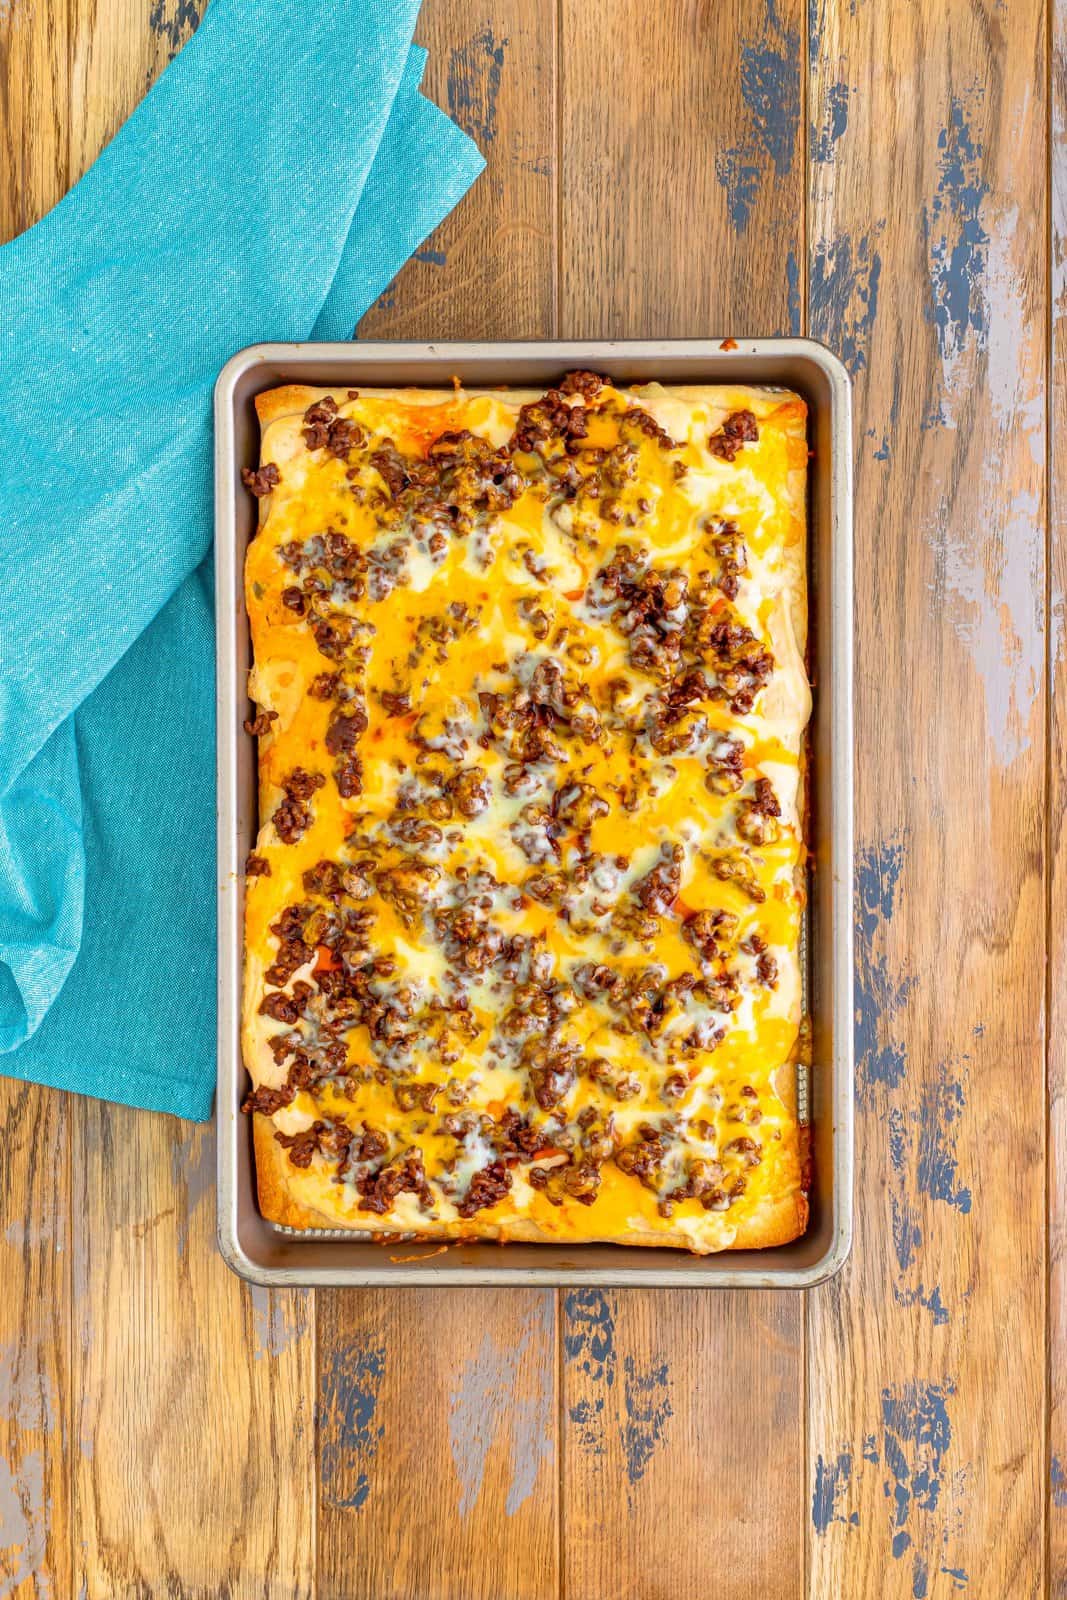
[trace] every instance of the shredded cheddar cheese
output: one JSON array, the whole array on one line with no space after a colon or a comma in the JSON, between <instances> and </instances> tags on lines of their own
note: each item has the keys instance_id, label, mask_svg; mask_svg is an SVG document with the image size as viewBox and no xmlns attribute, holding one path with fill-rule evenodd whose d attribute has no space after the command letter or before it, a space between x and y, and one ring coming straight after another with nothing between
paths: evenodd
<instances>
[{"instance_id":1,"label":"shredded cheddar cheese","mask_svg":"<svg viewBox=\"0 0 1067 1600\"><path fill-rule=\"evenodd\" d=\"M798 949L804 900L804 736L811 705L804 665L806 415L797 395L745 388L618 388L587 373L542 396L527 392L277 390L260 397L262 465L245 479L260 503L260 525L245 562L260 770L260 833L247 878L244 1039L263 1213L283 1223L420 1236L622 1241L706 1251L783 1242L806 1226L793 1082L802 1007Z\"/></svg>"}]
</instances>

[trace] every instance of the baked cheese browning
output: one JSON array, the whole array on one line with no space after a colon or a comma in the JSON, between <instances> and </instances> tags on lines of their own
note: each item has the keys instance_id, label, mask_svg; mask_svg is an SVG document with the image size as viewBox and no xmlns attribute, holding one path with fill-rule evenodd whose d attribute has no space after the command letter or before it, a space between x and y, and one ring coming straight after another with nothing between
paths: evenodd
<instances>
[{"instance_id":1,"label":"baked cheese browning","mask_svg":"<svg viewBox=\"0 0 1067 1600\"><path fill-rule=\"evenodd\" d=\"M810 698L804 668L806 411L795 394L746 388L623 388L578 372L547 393L280 389L260 397L262 464L245 478L261 512L246 564L260 775L260 836L248 863L243 1034L263 1212L278 1222L450 1237L598 1240L715 1249L784 1242L806 1226L793 1081L801 1016L799 941L803 900L803 757Z\"/></svg>"}]
</instances>

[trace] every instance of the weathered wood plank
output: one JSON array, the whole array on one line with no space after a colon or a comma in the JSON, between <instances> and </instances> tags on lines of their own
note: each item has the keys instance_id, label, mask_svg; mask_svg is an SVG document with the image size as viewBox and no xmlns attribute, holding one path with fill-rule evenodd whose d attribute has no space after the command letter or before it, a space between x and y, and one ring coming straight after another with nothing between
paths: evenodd
<instances>
[{"instance_id":1,"label":"weathered wood plank","mask_svg":"<svg viewBox=\"0 0 1067 1600\"><path fill-rule=\"evenodd\" d=\"M360 338L456 339L553 337L556 306L555 13L514 0L478 5L472 0L425 0L415 37L430 53L422 91L474 139L486 159L488 168L360 322Z\"/></svg>"},{"instance_id":2,"label":"weathered wood plank","mask_svg":"<svg viewBox=\"0 0 1067 1600\"><path fill-rule=\"evenodd\" d=\"M555 1295L550 1291L397 1290L385 1295L345 1293L320 1296L320 1420L319 1600L450 1600L454 1596L498 1595L533 1600L557 1594Z\"/></svg>"},{"instance_id":3,"label":"weathered wood plank","mask_svg":"<svg viewBox=\"0 0 1067 1600\"><path fill-rule=\"evenodd\" d=\"M800 3L707 5L682 0L651 8L562 0L561 334L643 337L797 331L803 257L804 189L800 115L803 31ZM710 1579L720 1600L755 1594L800 1595L803 1582L803 1325L800 1295L629 1292L568 1296L563 1324L564 1592L569 1596L653 1597L694 1593Z\"/></svg>"},{"instance_id":4,"label":"weathered wood plank","mask_svg":"<svg viewBox=\"0 0 1067 1600\"><path fill-rule=\"evenodd\" d=\"M70 1117L77 1191L73 1232L73 1408L71 1461L76 1586L85 1597L172 1592L190 1600L220 1593L281 1600L312 1593L314 1564L313 1303L310 1296L276 1296L239 1284L222 1264L214 1244L213 1139L209 1130L85 1102L73 1102ZM68 46L71 60L69 182L77 179L192 32L201 9L186 0L79 0Z\"/></svg>"},{"instance_id":5,"label":"weathered wood plank","mask_svg":"<svg viewBox=\"0 0 1067 1600\"><path fill-rule=\"evenodd\" d=\"M428 5L419 34L433 51L427 88L483 141L491 171L362 324L364 335L754 332L799 329L808 279L813 330L844 352L858 376L861 782L859 879L861 1103L859 1246L848 1276L811 1299L810 1594L883 1595L984 1595L1067 1594L1064 1266L1067 1073L1057 1027L1062 989L1063 494L1053 489L1050 971L1052 1463L1042 1460L1042 1001L1042 393L1045 264L1035 219L1043 214L1043 13L1032 1L898 9L812 0L812 249L805 263L799 178L799 8L675 0L670 15L564 4L562 165L554 168L555 40L545 19L451 3ZM0 1084L0 1476L0 1594L86 1593L301 1594L311 1586L309 1487L312 1316L307 1302L248 1297L213 1257L204 1134ZM717 1584L763 1586L796 1593L801 1521L787 1489L798 1470L801 1335L795 1302L762 1296L576 1296L563 1323L567 1594L652 1594L714 1568ZM402 1294L383 1311L369 1296L329 1296L322 1348L324 1595L343 1592L364 1561L381 1582L455 1579L442 1594L555 1592L549 1297ZM92 0L11 3L0 28L0 237L30 224L89 162L196 20L186 1ZM1054 467L1063 446L1062 136L1054 192ZM745 1475L772 1420L778 1454L740 1506L721 1498L725 1474ZM231 1401L221 1440L204 1453L203 1384ZM433 1415L416 1487L397 1478L428 1403ZM1063 0L1053 8L1055 129L1063 129ZM66 1334L72 1243L77 1261L75 1408ZM387 1533L354 1505L367 1460L366 1506L403 1503ZM68 1138L76 1115L77 1228L69 1234ZM1049 1496L1051 1567L1042 1571L1041 1502ZM694 1349L719 1377L688 1382ZM861 643L907 637L907 653ZM427 1482L436 1513L417 1517ZM557 274L556 201L564 224ZM514 1383L518 1409L495 1398Z\"/></svg>"},{"instance_id":6,"label":"weathered wood plank","mask_svg":"<svg viewBox=\"0 0 1067 1600\"><path fill-rule=\"evenodd\" d=\"M485 1594L540 1600L557 1595L556 1296L546 1292L436 1290L330 1294L320 1298L319 1359L320 1452L319 1600L460 1599ZM425 0L417 36L431 51L424 90L476 139L487 160L487 171L360 323L360 337L433 338L552 337L556 330L555 36L552 16L513 0Z\"/></svg>"},{"instance_id":7,"label":"weathered wood plank","mask_svg":"<svg viewBox=\"0 0 1067 1600\"><path fill-rule=\"evenodd\" d=\"M191 36L206 8L206 0L68 0L74 18L69 39L71 94L66 120L69 131L69 184L77 180L136 107L159 74Z\"/></svg>"},{"instance_id":8,"label":"weathered wood plank","mask_svg":"<svg viewBox=\"0 0 1067 1600\"><path fill-rule=\"evenodd\" d=\"M0 1350L0 1594L7 1600L46 1600L50 1596L73 1593L69 1462L82 1443L72 1425L70 1395L70 1227L69 1099L58 1092L0 1080Z\"/></svg>"},{"instance_id":9,"label":"weathered wood plank","mask_svg":"<svg viewBox=\"0 0 1067 1600\"><path fill-rule=\"evenodd\" d=\"M70 1225L69 1098L57 1092L0 1079L0 1387L0 1594L7 1600L36 1600L73 1592L69 1458L80 1446L72 1433L70 1403ZM0 206L0 241L5 241L36 222L64 194L69 182L69 79L67 45L71 14L67 0L42 0L30 18L0 6Z\"/></svg>"},{"instance_id":10,"label":"weathered wood plank","mask_svg":"<svg viewBox=\"0 0 1067 1600\"><path fill-rule=\"evenodd\" d=\"M74 1435L79 1447L73 1461L76 1577L86 1600L173 1593L185 1600L206 1600L222 1592L246 1600L302 1600L314 1594L314 1305L310 1293L252 1290L229 1273L214 1245L214 1141L211 1129L82 1101L74 1130Z\"/></svg>"},{"instance_id":11,"label":"weathered wood plank","mask_svg":"<svg viewBox=\"0 0 1067 1600\"><path fill-rule=\"evenodd\" d=\"M5 176L0 185L0 241L5 241L29 227L59 200L69 185L69 65L67 47L73 0L42 0L30 16L11 4L0 8L0 170Z\"/></svg>"},{"instance_id":12,"label":"weathered wood plank","mask_svg":"<svg viewBox=\"0 0 1067 1600\"><path fill-rule=\"evenodd\" d=\"M1067 4L1054 0L1051 6L1050 116L1051 150L1051 271L1050 514L1049 748L1048 835L1050 852L1048 1070L1049 1105L1048 1174L1049 1218L1049 1345L1050 1409L1048 1477L1049 1591L1054 1600L1067 1600L1067 1037L1067 743L1067 640L1064 633L1067 596Z\"/></svg>"},{"instance_id":13,"label":"weathered wood plank","mask_svg":"<svg viewBox=\"0 0 1067 1600\"><path fill-rule=\"evenodd\" d=\"M799 330L799 289L803 258L803 146L800 122L804 9L798 0L716 0L673 0L657 6L562 0L560 218L561 326L566 335L622 338L786 333Z\"/></svg>"},{"instance_id":14,"label":"weathered wood plank","mask_svg":"<svg viewBox=\"0 0 1067 1600\"><path fill-rule=\"evenodd\" d=\"M798 1296L738 1293L601 1292L589 1289L565 1295L563 1324L564 1456L564 1594L587 1598L610 1594L614 1600L668 1600L711 1583L716 1596L798 1595L802 1592L803 1538L800 1471L803 1430L803 1329Z\"/></svg>"},{"instance_id":15,"label":"weathered wood plank","mask_svg":"<svg viewBox=\"0 0 1067 1600\"><path fill-rule=\"evenodd\" d=\"M846 1272L809 1298L811 1594L871 1596L1036 1596L1044 1592L1044 1067L1045 495L1045 13L1038 0L933 6L815 5L811 21L811 329L844 355L856 376L858 728L857 1019L858 1067L857 1245Z\"/></svg>"}]
</instances>

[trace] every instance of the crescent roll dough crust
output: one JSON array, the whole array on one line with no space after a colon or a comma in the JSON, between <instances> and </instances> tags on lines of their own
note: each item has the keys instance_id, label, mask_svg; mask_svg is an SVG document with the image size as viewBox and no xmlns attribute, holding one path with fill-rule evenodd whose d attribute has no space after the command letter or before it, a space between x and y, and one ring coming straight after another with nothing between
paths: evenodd
<instances>
[{"instance_id":1,"label":"crescent roll dough crust","mask_svg":"<svg viewBox=\"0 0 1067 1600\"><path fill-rule=\"evenodd\" d=\"M787 1243L808 1224L794 1086L802 1008L800 937L805 894L804 763L810 696L806 673L806 409L792 392L741 387L621 387L578 373L552 391L315 390L291 385L260 396L261 469L246 476L261 513L244 572L253 643L261 827L247 878L243 1043L262 1213L295 1229L347 1228L389 1236L677 1247L702 1253Z\"/></svg>"}]
</instances>

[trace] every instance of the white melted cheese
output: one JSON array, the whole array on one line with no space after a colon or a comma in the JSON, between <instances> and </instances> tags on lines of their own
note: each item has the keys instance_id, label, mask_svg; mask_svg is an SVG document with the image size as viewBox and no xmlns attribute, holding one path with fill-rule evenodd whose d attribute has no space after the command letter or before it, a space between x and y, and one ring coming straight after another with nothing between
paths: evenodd
<instances>
[{"instance_id":1,"label":"white melted cheese","mask_svg":"<svg viewBox=\"0 0 1067 1600\"><path fill-rule=\"evenodd\" d=\"M511 1107L542 1122L520 1054L539 1026L514 1031L514 985L497 970L463 972L463 952L445 955L433 914L466 906L472 891L457 869L484 874L469 911L497 936L530 935L548 961L536 981L567 981L577 963L606 961L627 976L659 970L662 982L702 965L681 926L691 911L724 906L740 919L727 959L741 982L737 1010L719 1012L693 995L671 1001L651 1037L625 1029L616 1006L585 1001L561 1026L561 1036L607 1062L603 1086L579 1076L558 1116L577 1137L576 1112L584 1104L611 1118L617 1140L632 1142L645 1122L674 1126L663 1171L670 1182L684 1182L686 1156L706 1155L751 1127L764 1144L765 1163L747 1176L751 1191L771 1181L777 1157L766 1141L792 1124L769 1084L788 1053L800 999L793 896L801 738L810 703L798 626L803 575L796 548L798 520L779 494L787 456L783 428L724 463L707 448L710 434L752 398L747 390L671 392L649 385L633 396L682 446L687 475L673 483L659 447L640 442L643 475L621 493L627 518L639 511L639 521L601 527L595 508L548 506L543 483L488 526L479 523L436 562L411 528L391 526L379 546L406 541L405 570L380 580L366 623L372 729L363 749L364 792L340 809L329 787L314 800L308 840L290 856L268 825L260 845L281 871L249 886L249 905L268 906L291 874L284 904L300 899L301 871L337 849L347 815L391 867L401 849L391 816L401 784L439 794L450 764L481 768L492 798L480 815L441 821L443 839L416 847L439 871L426 876L420 916L405 902L378 910L372 953L390 955L397 971L373 992L388 1009L405 986L417 1011L431 997L467 999L473 1024L442 1028L440 1011L414 1019L415 1041L374 1042L362 1024L351 1031L350 1060L423 1082L460 1079L474 1113ZM650 753L648 719L663 686L630 664L630 642L595 578L615 549L644 547L658 571L677 563L693 578L717 521L737 522L748 562L729 613L772 649L776 666L752 713L733 717L721 701L685 713L694 733L688 749L658 759ZM476 700L480 691L510 695L549 659L588 691L605 725L614 717L629 726L604 750L556 728L567 759L536 761L520 794L507 795L503 782L516 739L490 727ZM278 543L336 525L374 536L370 511L346 510L343 463L311 458L297 415L271 427L263 458L278 462L284 481L262 509ZM286 617L271 627L271 654L251 675L254 698L280 715L260 747L268 796L296 763L330 772L320 748L301 753L293 743L309 678L332 664L305 651L306 623ZM396 1153L436 1124L458 1095L406 1123L390 1102L389 1084L361 1075L342 1102L303 1092L273 1120L288 1135L308 1130L318 1113L359 1125L363 1096ZM745 846L769 897L759 906L714 873L719 854L736 850L736 819L754 768L775 788L783 834L757 851ZM669 1222L655 1217L609 1164L617 1195L606 1233L668 1228L702 1250L727 1246L736 1234L736 1218L680 1202ZM424 1233L427 1223L417 1196L402 1192L387 1217L371 1219L351 1182L335 1186L328 1152L290 1182L329 1214L343 1202L350 1224ZM681 894L643 950L626 947L627 918L638 914L635 887L662 859L662 846L682 844ZM245 1018L250 1067L257 1083L281 1085L287 1072L270 1056L269 1039L288 1028L258 1014L271 941L262 939L249 959ZM453 1198L436 1192L435 1219L459 1225L456 1201L496 1157L493 1144L474 1130L443 1170ZM458 396L456 419L498 447L510 439L521 394ZM722 723L745 745L746 789L737 797L708 794L702 770L724 738ZM554 797L581 776L612 797L610 818L593 822L579 841ZM547 1200L529 1185L519 1163L500 1217L542 1216L546 1230L567 1237L568 1206L546 1213ZM442 616L435 596L457 600L458 636L442 665L435 643L419 644L408 682L416 621ZM378 695L386 688L409 690L430 759L402 744L405 718L383 727ZM755 960L733 946L761 927L779 971L774 990L757 982ZM555 883L581 856L592 870L589 883L565 888L562 919L540 898L545 878ZM665 1104L659 1093L668 1070L692 1077L681 1098ZM415 448L379 408L373 438L395 437L402 452ZM614 1101L610 1081L636 1076L642 1092L633 1100ZM741 1081L757 1086L762 1121L746 1120L750 1102L737 1100ZM726 1041L693 1056L687 1041L721 1029ZM405 401L447 410L451 396L414 392ZM685 604L656 622L661 629L684 625ZM803 469L788 474L797 507L802 506ZM636 777L642 786L636 811L621 805ZM579 1219L594 1235L599 1199ZM285 987L310 978L313 955ZM339 597L341 608L355 616L368 606ZM698 1138L691 1122L707 1118L712 1135ZM319 708L314 738L321 741L327 710ZM453 1147L438 1133L437 1161ZM300 1028L314 1042L315 1016ZM397 395L365 390L395 406ZM359 420L360 401L341 409ZM747 1191L742 1210L761 1203Z\"/></svg>"}]
</instances>

